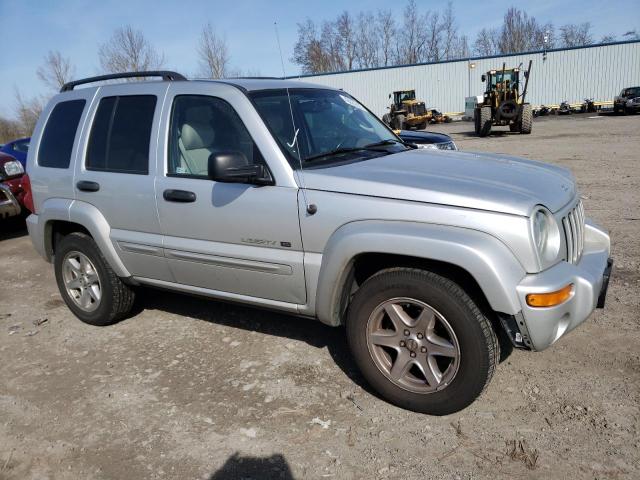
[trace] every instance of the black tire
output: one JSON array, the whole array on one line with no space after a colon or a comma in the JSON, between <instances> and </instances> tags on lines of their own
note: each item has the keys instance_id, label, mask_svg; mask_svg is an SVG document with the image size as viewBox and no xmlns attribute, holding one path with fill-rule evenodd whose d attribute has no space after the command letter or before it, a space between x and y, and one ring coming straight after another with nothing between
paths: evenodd
<instances>
[{"instance_id":1,"label":"black tire","mask_svg":"<svg viewBox=\"0 0 640 480\"><path fill-rule=\"evenodd\" d=\"M135 294L131 288L122 282L109 265L93 239L84 233L76 232L65 236L60 242L55 251L54 266L56 279L61 296L71 311L83 322L97 326L105 326L113 324L126 317L130 312L134 304ZM69 252L79 252L88 258L93 265L100 281L101 299L96 309L89 312L84 310L74 302L65 285L63 275L63 262Z\"/></svg>"},{"instance_id":2,"label":"black tire","mask_svg":"<svg viewBox=\"0 0 640 480\"><path fill-rule=\"evenodd\" d=\"M524 104L521 109L520 132L522 134L530 134L532 130L533 118L531 104Z\"/></svg>"},{"instance_id":3,"label":"black tire","mask_svg":"<svg viewBox=\"0 0 640 480\"><path fill-rule=\"evenodd\" d=\"M396 115L393 119L393 128L396 130L404 130L405 128L405 118L407 118L403 115L399 114L400 115Z\"/></svg>"},{"instance_id":4,"label":"black tire","mask_svg":"<svg viewBox=\"0 0 640 480\"><path fill-rule=\"evenodd\" d=\"M368 279L355 294L349 307L346 327L350 348L356 362L366 380L383 398L398 406L412 411L436 415L446 415L463 409L469 405L482 393L489 383L500 357L499 343L490 321L460 286L446 278L428 271L405 268L393 268L379 272ZM371 315L383 302L400 297L406 297L420 301L434 309L446 318L454 332L459 346L460 355L457 372L450 382L441 389L428 393L416 393L395 384L379 368L369 350L367 327Z\"/></svg>"},{"instance_id":5,"label":"black tire","mask_svg":"<svg viewBox=\"0 0 640 480\"><path fill-rule=\"evenodd\" d=\"M492 125L492 108L489 106L484 106L480 108L480 115L479 130L478 132L479 136L484 137L490 133Z\"/></svg>"}]
</instances>

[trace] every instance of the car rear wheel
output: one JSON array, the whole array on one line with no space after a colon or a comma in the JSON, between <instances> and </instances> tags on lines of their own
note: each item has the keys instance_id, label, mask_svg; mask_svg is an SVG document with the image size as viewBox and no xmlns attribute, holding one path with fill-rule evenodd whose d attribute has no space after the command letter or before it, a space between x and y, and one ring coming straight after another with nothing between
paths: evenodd
<instances>
[{"instance_id":1,"label":"car rear wheel","mask_svg":"<svg viewBox=\"0 0 640 480\"><path fill-rule=\"evenodd\" d=\"M367 280L356 293L349 308L347 323L347 333L350 347L356 362L365 378L381 396L396 405L413 411L437 415L443 415L459 411L473 402L488 385L500 357L498 340L489 320L478 308L472 300L457 284L446 278L428 271L404 268L396 268L381 271Z\"/></svg>"},{"instance_id":2,"label":"car rear wheel","mask_svg":"<svg viewBox=\"0 0 640 480\"><path fill-rule=\"evenodd\" d=\"M56 279L61 296L71 311L82 321L92 325L103 326L113 324L125 317L131 310L135 296L133 290L118 277L106 261L95 242L90 236L76 231L64 237L56 248L54 266Z\"/></svg>"}]
</instances>

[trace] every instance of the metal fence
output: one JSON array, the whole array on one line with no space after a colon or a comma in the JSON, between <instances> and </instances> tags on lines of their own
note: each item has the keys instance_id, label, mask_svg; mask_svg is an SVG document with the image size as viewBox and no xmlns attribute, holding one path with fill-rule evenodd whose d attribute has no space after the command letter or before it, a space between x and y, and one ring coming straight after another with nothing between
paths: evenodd
<instances>
[{"instance_id":1,"label":"metal fence","mask_svg":"<svg viewBox=\"0 0 640 480\"><path fill-rule=\"evenodd\" d=\"M527 96L529 102L535 105L544 104L557 104L564 100L574 103L590 97L600 101L611 100L624 87L640 85L640 41L628 41L576 48L552 50L500 56L480 57L451 61L369 69L327 74L294 76L290 78L343 89L356 97L375 113L380 116L385 113L390 103L388 96L394 90L415 89L417 97L426 101L427 106L446 112L462 112L464 108L464 98L471 95L479 95L485 90L480 76L492 69L502 68L503 61L508 67L527 66L529 59L534 61Z\"/></svg>"}]
</instances>

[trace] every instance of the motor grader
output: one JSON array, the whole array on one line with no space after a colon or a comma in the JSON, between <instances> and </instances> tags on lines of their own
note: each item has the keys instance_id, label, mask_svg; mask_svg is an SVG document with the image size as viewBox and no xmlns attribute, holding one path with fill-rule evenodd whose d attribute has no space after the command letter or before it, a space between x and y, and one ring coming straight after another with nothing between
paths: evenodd
<instances>
[{"instance_id":1,"label":"motor grader","mask_svg":"<svg viewBox=\"0 0 640 480\"><path fill-rule=\"evenodd\" d=\"M508 126L511 132L518 132L522 134L530 134L532 130L532 108L530 104L525 102L532 61L530 61L527 71L521 71L520 67L507 69L504 63L501 70L492 70L482 75L482 81L486 83L486 87L483 97L483 101L477 105L474 111L475 133L482 137L488 135L491 130L492 126ZM521 74L525 77L524 86L521 91Z\"/></svg>"},{"instance_id":2,"label":"motor grader","mask_svg":"<svg viewBox=\"0 0 640 480\"><path fill-rule=\"evenodd\" d=\"M418 129L425 129L431 118L431 112L426 110L425 102L416 100L415 90L404 90L402 91L395 91L389 95L390 100L393 95L393 102L389 108L389 112L383 115L382 121L395 130L404 130L413 128Z\"/></svg>"}]
</instances>

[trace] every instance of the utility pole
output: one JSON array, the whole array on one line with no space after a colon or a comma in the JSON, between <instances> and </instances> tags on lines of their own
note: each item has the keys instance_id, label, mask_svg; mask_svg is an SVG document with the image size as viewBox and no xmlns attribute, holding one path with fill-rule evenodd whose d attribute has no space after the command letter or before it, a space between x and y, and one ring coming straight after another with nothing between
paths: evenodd
<instances>
[{"instance_id":1,"label":"utility pole","mask_svg":"<svg viewBox=\"0 0 640 480\"><path fill-rule=\"evenodd\" d=\"M468 97L472 96L471 95L471 70L475 68L476 66L476 64L474 63L468 62Z\"/></svg>"}]
</instances>

